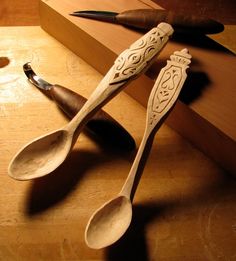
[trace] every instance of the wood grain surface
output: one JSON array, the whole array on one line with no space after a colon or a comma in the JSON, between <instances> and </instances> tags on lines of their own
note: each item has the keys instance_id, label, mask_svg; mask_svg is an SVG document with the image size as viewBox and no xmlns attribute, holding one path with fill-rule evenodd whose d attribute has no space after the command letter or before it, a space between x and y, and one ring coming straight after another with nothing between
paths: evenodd
<instances>
[{"instance_id":1,"label":"wood grain surface","mask_svg":"<svg viewBox=\"0 0 236 261\"><path fill-rule=\"evenodd\" d=\"M10 26L14 25L19 26L23 25L26 26L35 25L39 25L39 12L38 10L39 0L23 0L19 1L11 0L1 0L0 9L0 25L3 26Z\"/></svg>"},{"instance_id":2,"label":"wood grain surface","mask_svg":"<svg viewBox=\"0 0 236 261\"><path fill-rule=\"evenodd\" d=\"M6 171L10 158L24 143L32 138L62 125L66 121L54 104L28 83L22 70L23 62L32 61L34 67L41 75L55 83L61 83L88 97L93 84L99 82L102 76L51 38L38 27L10 28L1 28L0 51L0 161L0 259L5 261L26 260L107 260L111 261L118 260L191 260L236 260L236 212L235 179L223 171L164 124L158 133L135 200L134 220L130 229L123 240L110 248L98 251L91 250L84 244L83 235L86 223L93 211L118 191L125 178L134 158L134 154L124 155L119 152L100 147L85 136L81 137L72 155L65 164L51 176L31 182L20 183L9 178ZM106 110L124 125L135 137L137 144L140 142L144 125L145 109L122 92L112 103L107 105ZM19 25L39 25L38 0L2 0L0 6L0 25L6 26ZM155 1L166 9L198 11L202 10L207 14L211 11L223 22L233 25L235 16L229 4L236 1L228 1L223 4L221 0L201 1L181 1ZM219 41L231 47L235 45L234 35L235 31L234 27L228 27L226 33L214 36ZM119 111L120 106L128 106L129 110L123 112Z\"/></svg>"},{"instance_id":3,"label":"wood grain surface","mask_svg":"<svg viewBox=\"0 0 236 261\"><path fill-rule=\"evenodd\" d=\"M129 154L99 144L83 134L77 142L71 154L64 164L49 176L28 182L21 182L13 180L7 176L7 166L14 153L26 142L39 135L62 126L67 121L55 105L27 81L22 69L23 64L29 61L38 73L50 82L61 84L88 97L102 77L100 74L38 27L1 27L0 54L1 59L0 78L0 204L0 260L8 261L43 260L57 261L62 260L143 260L166 260L170 261L195 260L222 260L233 261L236 257L236 183L235 178L226 173L167 126L163 125L157 134L150 155L134 200L134 213L132 225L122 240L111 247L97 251L89 249L84 242L84 232L87 221L93 211L119 191L126 177L135 156L135 152ZM104 108L132 134L139 146L144 130L146 109L125 93L121 93Z\"/></svg>"}]
</instances>

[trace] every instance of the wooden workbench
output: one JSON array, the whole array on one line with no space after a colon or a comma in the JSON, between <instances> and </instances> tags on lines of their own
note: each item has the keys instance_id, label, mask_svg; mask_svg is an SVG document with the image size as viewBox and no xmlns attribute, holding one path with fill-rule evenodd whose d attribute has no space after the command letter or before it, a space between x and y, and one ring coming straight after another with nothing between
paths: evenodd
<instances>
[{"instance_id":1,"label":"wooden workbench","mask_svg":"<svg viewBox=\"0 0 236 261\"><path fill-rule=\"evenodd\" d=\"M108 248L100 250L89 249L84 242L84 232L86 224L93 211L119 191L130 169L135 153L127 153L99 145L93 140L82 134L66 162L49 176L31 181L21 182L11 179L7 174L7 167L11 158L21 146L33 138L64 125L68 121L50 100L28 82L22 70L23 63L30 61L35 71L50 82L63 85L87 97L97 85L102 76L82 60L36 26L37 27L0 27L0 57L6 57L2 60L0 71L0 194L0 261L43 260L57 261L62 260L166 260L170 261L195 260L235 260L236 256L236 183L235 178L226 173L167 126L163 125L157 134L142 179L135 196L133 222L125 236L116 244ZM126 94L122 92L103 108L120 122L133 136L138 147L143 135L146 109Z\"/></svg>"}]
</instances>

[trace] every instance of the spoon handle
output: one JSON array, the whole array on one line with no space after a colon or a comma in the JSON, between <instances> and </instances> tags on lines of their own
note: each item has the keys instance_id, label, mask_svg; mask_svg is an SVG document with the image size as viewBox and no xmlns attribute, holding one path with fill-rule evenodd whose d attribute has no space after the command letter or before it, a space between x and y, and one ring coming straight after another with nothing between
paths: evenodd
<instances>
[{"instance_id":1,"label":"spoon handle","mask_svg":"<svg viewBox=\"0 0 236 261\"><path fill-rule=\"evenodd\" d=\"M71 131L72 135L74 135L74 139L76 139L80 131L80 130L93 114L94 114L104 105L117 94L132 80L137 77L147 69L151 64L154 59L166 44L170 36L173 32L172 28L169 24L161 23L156 27L151 30L135 42L127 49L120 54L111 68L99 84L82 108L74 118L68 126L68 131Z\"/></svg>"},{"instance_id":2,"label":"spoon handle","mask_svg":"<svg viewBox=\"0 0 236 261\"><path fill-rule=\"evenodd\" d=\"M191 55L189 54L187 49L182 49L184 50L174 52L174 54L170 56L170 60L167 61L167 65L161 70L156 81L149 97L147 108L147 113L146 126L144 134L138 151L128 176L121 190L120 194L123 195L132 200L144 167L144 165L151 147L152 142L156 132L160 127L173 108L176 102L183 85L187 76L186 71L191 61Z\"/></svg>"}]
</instances>

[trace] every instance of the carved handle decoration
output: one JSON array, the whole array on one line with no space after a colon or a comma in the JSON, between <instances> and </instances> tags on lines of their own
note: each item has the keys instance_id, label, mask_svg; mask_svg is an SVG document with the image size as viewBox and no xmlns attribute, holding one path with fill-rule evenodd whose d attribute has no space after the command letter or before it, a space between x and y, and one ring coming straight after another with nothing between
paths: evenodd
<instances>
[{"instance_id":1,"label":"carved handle decoration","mask_svg":"<svg viewBox=\"0 0 236 261\"><path fill-rule=\"evenodd\" d=\"M167 42L170 36L173 32L173 28L169 24L165 23L160 23L159 25L151 30L141 38L135 42L127 49L122 53L119 56L115 61L114 66L113 72L112 76L110 80L110 84L113 84L121 82L126 81L132 77L134 77L140 73L148 63L150 63L153 59L160 51Z\"/></svg>"},{"instance_id":2,"label":"carved handle decoration","mask_svg":"<svg viewBox=\"0 0 236 261\"><path fill-rule=\"evenodd\" d=\"M92 93L87 101L78 113L73 119L70 123L77 131L74 133L75 139L80 132L80 128L81 122L86 122L96 112L123 89L129 82L143 73L151 64L151 60L154 60L159 52L163 49L169 38L168 36L173 33L173 29L170 24L165 23L161 23L155 28L143 36L133 44L125 51L119 55L114 65L110 69ZM153 32L156 32L157 36L157 41L150 40L153 39ZM123 59L123 57L125 62L121 66L119 61ZM143 43L141 49L136 47L141 45L139 43ZM134 57L140 57L141 60L137 59ZM135 52L136 56L132 54ZM149 39L148 43L146 39Z\"/></svg>"},{"instance_id":3,"label":"carved handle decoration","mask_svg":"<svg viewBox=\"0 0 236 261\"><path fill-rule=\"evenodd\" d=\"M155 125L156 121L159 121L162 116L165 112L169 110L171 106L173 106L177 99L183 85L187 76L186 71L189 66L188 66L191 62L191 55L189 54L187 49L182 49L184 50L174 52L174 54L170 56L170 60L167 61L167 64L160 72L153 88L151 92L150 97L148 103L148 107L150 112L148 120L150 126Z\"/></svg>"}]
</instances>

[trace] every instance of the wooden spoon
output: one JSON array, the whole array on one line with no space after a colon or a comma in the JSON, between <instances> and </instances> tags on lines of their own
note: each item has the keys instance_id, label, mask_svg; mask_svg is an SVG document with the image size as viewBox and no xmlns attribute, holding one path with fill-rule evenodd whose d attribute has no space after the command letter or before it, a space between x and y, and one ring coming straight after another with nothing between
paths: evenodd
<instances>
[{"instance_id":1,"label":"wooden spoon","mask_svg":"<svg viewBox=\"0 0 236 261\"><path fill-rule=\"evenodd\" d=\"M146 126L143 138L133 164L126 180L121 190L117 196L106 203L95 212L91 217L87 225L85 232L85 240L88 246L95 249L99 249L110 245L117 241L125 232L129 226L132 218L132 200L138 184L137 177L140 179L144 165L143 162L144 156L147 160L147 155L143 152L147 152L147 145L151 145L155 134L173 107L177 99L181 89L187 76L186 71L191 58L186 48L181 51L177 51L170 57L171 61L167 61L167 65L161 70L159 75L152 90L148 101Z\"/></svg>"},{"instance_id":2,"label":"wooden spoon","mask_svg":"<svg viewBox=\"0 0 236 261\"><path fill-rule=\"evenodd\" d=\"M40 177L50 173L54 170L64 161L77 139L80 132L88 121L96 112L119 92L132 80L138 76L148 68L154 59L167 42L170 36L173 32L172 28L169 24L161 23L131 45L130 48L121 53L116 60L114 64L99 84L82 108L70 122L64 127L36 139L25 145L16 155L9 164L8 173L12 178L20 180L26 180Z\"/></svg>"}]
</instances>

